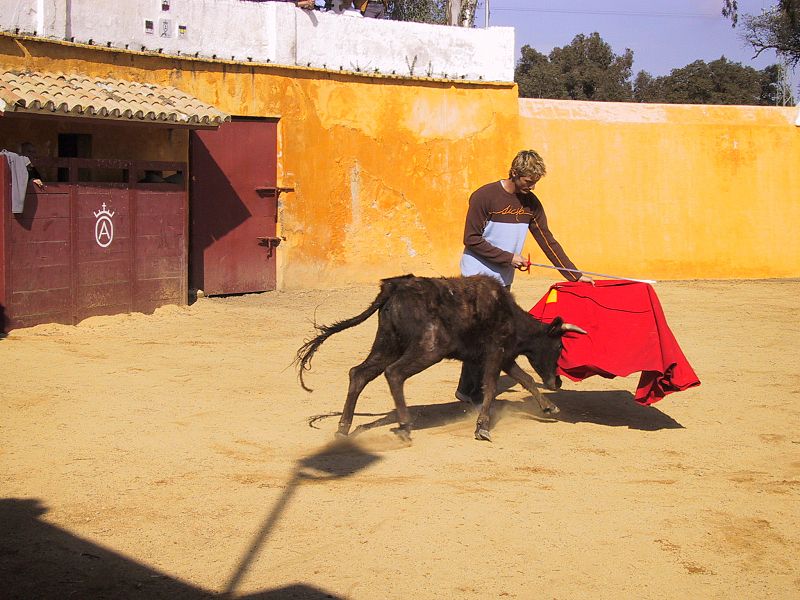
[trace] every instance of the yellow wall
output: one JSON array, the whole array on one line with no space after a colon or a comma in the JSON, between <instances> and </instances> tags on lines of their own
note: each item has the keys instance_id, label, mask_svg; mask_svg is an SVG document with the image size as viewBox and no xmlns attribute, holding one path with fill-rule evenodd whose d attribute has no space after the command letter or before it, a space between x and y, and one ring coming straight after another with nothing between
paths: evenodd
<instances>
[{"instance_id":1,"label":"yellow wall","mask_svg":"<svg viewBox=\"0 0 800 600\"><path fill-rule=\"evenodd\" d=\"M233 115L279 117L279 185L295 187L295 191L281 196L280 233L287 238L279 248L279 284L285 287L312 287L340 285L351 282L373 282L379 278L406 272L431 275L457 275L468 190L476 184L503 174L515 148L509 142L517 126L517 98L514 86L484 83L438 82L327 73L308 69L177 59L0 36L0 67L84 73L90 75L173 85Z\"/></svg>"},{"instance_id":2,"label":"yellow wall","mask_svg":"<svg viewBox=\"0 0 800 600\"><path fill-rule=\"evenodd\" d=\"M652 278L739 277L787 277L800 275L800 249L792 231L798 222L797 198L800 133L793 124L795 109L621 105L518 100L516 86L483 83L439 82L329 73L306 69L182 59L106 50L0 35L0 67L72 72L173 85L233 115L279 117L278 183L296 190L281 196L280 233L287 238L279 248L279 285L289 288L330 286L366 282L404 272L426 275L456 275L468 195L477 186L506 175L512 155L520 148L534 147L542 152L550 172L537 188L556 234L573 260L585 269ZM537 247L530 248L533 261L544 261ZM537 275L552 278L555 274L542 270ZM185 152L183 138L176 147Z\"/></svg>"},{"instance_id":3,"label":"yellow wall","mask_svg":"<svg viewBox=\"0 0 800 600\"><path fill-rule=\"evenodd\" d=\"M548 174L536 188L547 206L550 225L572 258L581 268L620 275L660 279L800 277L800 127L794 126L798 108L727 106L650 105L622 103L598 103L526 99L520 101L522 144L541 149L548 166Z\"/></svg>"}]
</instances>

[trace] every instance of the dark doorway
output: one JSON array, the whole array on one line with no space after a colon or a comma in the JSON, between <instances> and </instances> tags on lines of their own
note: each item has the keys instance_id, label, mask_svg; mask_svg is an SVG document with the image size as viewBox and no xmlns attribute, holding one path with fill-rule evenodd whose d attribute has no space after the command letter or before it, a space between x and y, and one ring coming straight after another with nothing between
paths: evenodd
<instances>
[{"instance_id":1,"label":"dark doorway","mask_svg":"<svg viewBox=\"0 0 800 600\"><path fill-rule=\"evenodd\" d=\"M58 134L58 158L92 158L92 136L89 134L67 133ZM57 182L65 182L69 181L69 169L65 168L59 168L57 172ZM78 181L90 181L90 173L88 169L78 169Z\"/></svg>"},{"instance_id":2,"label":"dark doorway","mask_svg":"<svg viewBox=\"0 0 800 600\"><path fill-rule=\"evenodd\" d=\"M190 138L190 288L203 290L208 295L256 292L274 290L276 286L277 218L277 120L235 118L217 129L192 131Z\"/></svg>"}]
</instances>

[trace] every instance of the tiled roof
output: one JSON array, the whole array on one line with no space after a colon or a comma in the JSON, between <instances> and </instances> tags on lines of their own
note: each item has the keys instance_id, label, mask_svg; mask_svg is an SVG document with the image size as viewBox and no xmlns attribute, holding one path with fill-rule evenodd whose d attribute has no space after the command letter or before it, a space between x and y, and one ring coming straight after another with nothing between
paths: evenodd
<instances>
[{"instance_id":1,"label":"tiled roof","mask_svg":"<svg viewBox=\"0 0 800 600\"><path fill-rule=\"evenodd\" d=\"M0 111L33 114L58 114L141 122L217 126L231 119L229 115L174 87L114 79L102 79L59 73L43 73L12 71L0 72Z\"/></svg>"}]
</instances>

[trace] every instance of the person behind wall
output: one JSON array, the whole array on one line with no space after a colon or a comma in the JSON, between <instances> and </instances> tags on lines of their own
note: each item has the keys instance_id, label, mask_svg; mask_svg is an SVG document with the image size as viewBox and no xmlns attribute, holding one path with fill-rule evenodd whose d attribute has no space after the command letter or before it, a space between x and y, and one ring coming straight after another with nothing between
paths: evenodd
<instances>
[{"instance_id":1,"label":"person behind wall","mask_svg":"<svg viewBox=\"0 0 800 600\"><path fill-rule=\"evenodd\" d=\"M291 2L297 7L302 9L311 10L315 9L315 0L248 0L246 1L257 2L275 1L280 2Z\"/></svg>"},{"instance_id":2,"label":"person behind wall","mask_svg":"<svg viewBox=\"0 0 800 600\"><path fill-rule=\"evenodd\" d=\"M548 259L567 280L593 283L593 278L578 271L550 230L542 203L533 192L536 184L547 172L542 158L535 150L522 150L514 157L507 178L492 182L477 189L470 197L463 239L465 247L461 258L460 267L462 276L482 274L491 276L499 280L510 290L516 269L526 268L528 262L521 253L529 231ZM464 363L456 394L459 400L480 404L481 384L479 380L480 373L476 365Z\"/></svg>"},{"instance_id":3,"label":"person behind wall","mask_svg":"<svg viewBox=\"0 0 800 600\"><path fill-rule=\"evenodd\" d=\"M349 16L373 18L381 19L386 18L388 9L388 0L325 0L325 9L331 11Z\"/></svg>"},{"instance_id":4,"label":"person behind wall","mask_svg":"<svg viewBox=\"0 0 800 600\"><path fill-rule=\"evenodd\" d=\"M388 4L387 0L354 0L354 5L361 13L364 17L385 19L388 8Z\"/></svg>"},{"instance_id":5,"label":"person behind wall","mask_svg":"<svg viewBox=\"0 0 800 600\"><path fill-rule=\"evenodd\" d=\"M35 159L37 155L35 146L29 142L21 143L19 153L12 152L4 149L0 150L0 154L4 155L11 171L12 205L12 213L19 214L23 213L28 181L30 180L39 189L45 188L38 170L32 163L31 159Z\"/></svg>"}]
</instances>

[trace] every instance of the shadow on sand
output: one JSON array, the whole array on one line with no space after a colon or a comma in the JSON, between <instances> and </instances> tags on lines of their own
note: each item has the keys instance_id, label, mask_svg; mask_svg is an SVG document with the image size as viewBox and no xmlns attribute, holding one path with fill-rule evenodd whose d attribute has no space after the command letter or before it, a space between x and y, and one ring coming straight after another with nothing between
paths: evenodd
<instances>
[{"instance_id":1,"label":"shadow on sand","mask_svg":"<svg viewBox=\"0 0 800 600\"><path fill-rule=\"evenodd\" d=\"M543 415L532 396L523 401L504 400L501 395L518 384L506 375L500 377L498 384L498 396L493 403L493 415L512 414L522 415L541 422L591 423L612 427L624 427L644 431L656 431L666 429L682 429L683 425L653 406L644 406L634 401L634 395L627 391L586 391L560 390L556 392L545 392L561 411L554 415ZM409 405L414 431L440 427L454 422L474 419L477 415L477 408L463 402L453 402L424 405ZM376 419L359 425L352 430L353 435L375 428L387 426L392 427L397 425L396 411L391 410ZM342 413L331 413L311 418L315 422L323 418L337 417Z\"/></svg>"},{"instance_id":2,"label":"shadow on sand","mask_svg":"<svg viewBox=\"0 0 800 600\"><path fill-rule=\"evenodd\" d=\"M241 595L235 593L239 583L247 573L298 487L305 481L346 478L380 459L350 444L335 444L299 461L292 476L283 493L254 535L249 546L237 563L224 591L219 592L203 589L82 538L43 520L48 508L38 499L0 498L0 582L2 598L25 600L32 599L43 600L72 598L135 599L167 599L174 600L212 598L259 600L303 600L344 599L324 590L302 583Z\"/></svg>"}]
</instances>

